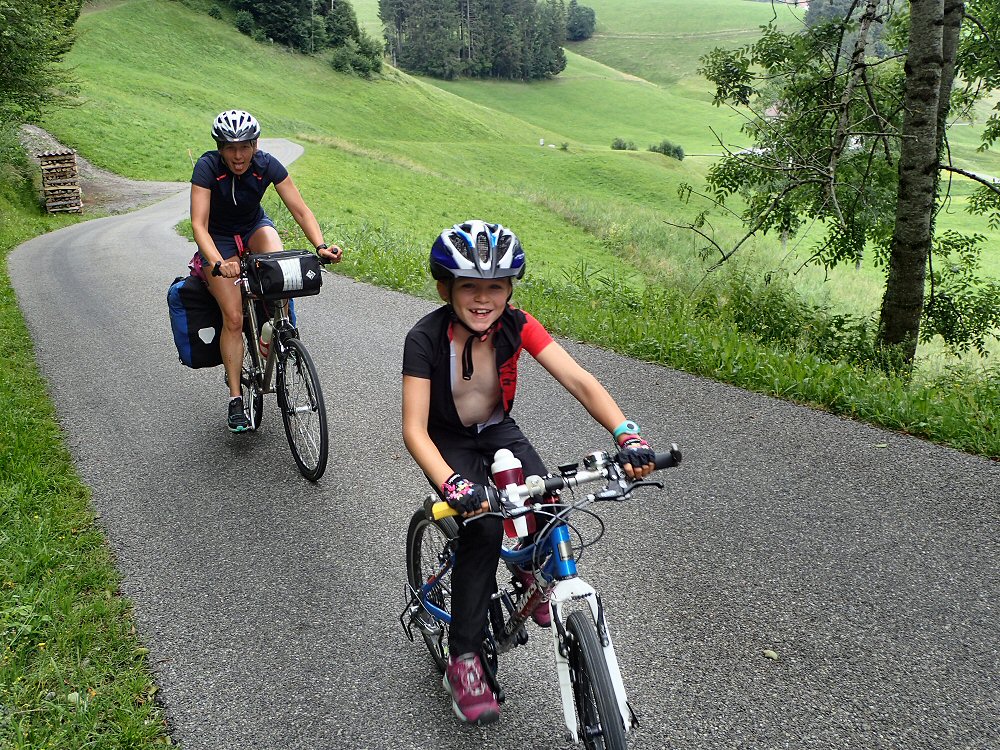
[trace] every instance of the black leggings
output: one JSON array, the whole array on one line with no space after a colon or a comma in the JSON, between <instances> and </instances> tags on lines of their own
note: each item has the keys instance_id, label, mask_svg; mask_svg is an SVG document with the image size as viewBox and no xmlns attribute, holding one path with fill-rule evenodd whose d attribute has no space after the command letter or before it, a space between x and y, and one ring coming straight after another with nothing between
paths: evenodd
<instances>
[{"instance_id":1,"label":"black leggings","mask_svg":"<svg viewBox=\"0 0 1000 750\"><path fill-rule=\"evenodd\" d=\"M459 526L460 532L452 578L452 620L449 633L450 653L455 656L479 650L488 612L490 598L496 589L496 574L503 534L503 520L494 516L485 516ZM514 421L508 417L500 423L486 428L477 434L474 430L467 432L430 433L432 438L444 458L454 470L470 481L487 485L489 478L489 468L496 450L507 448L521 461L525 476L547 474L547 469L533 447Z\"/></svg>"}]
</instances>

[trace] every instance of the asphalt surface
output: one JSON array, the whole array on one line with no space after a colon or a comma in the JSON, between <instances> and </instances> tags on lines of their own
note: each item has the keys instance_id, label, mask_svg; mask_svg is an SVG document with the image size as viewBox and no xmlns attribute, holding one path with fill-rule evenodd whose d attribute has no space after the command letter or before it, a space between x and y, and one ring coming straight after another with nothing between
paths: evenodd
<instances>
[{"instance_id":1,"label":"asphalt surface","mask_svg":"<svg viewBox=\"0 0 1000 750\"><path fill-rule=\"evenodd\" d=\"M403 335L432 303L329 275L321 295L297 303L300 329L321 373L332 434L331 467L316 486L300 478L290 457L274 397L267 396L261 432L234 437L224 427L226 393L220 369L190 371L177 362L164 299L195 248L172 230L187 214L187 192L126 216L97 219L34 239L11 254L8 267L67 440L117 560L154 671L174 739L190 750L356 748L570 748L562 722L547 633L533 627L529 644L502 657L500 676L509 694L499 724L481 729L458 726L424 646L406 641L396 619L404 604L403 540L409 518L425 492L425 483L402 445L398 410ZM581 571L604 595L629 697L642 723L629 742L633 748L991 749L1000 747L997 528L1000 464L572 342L563 342L609 389L659 449L674 441L684 449L684 466L661 474L667 486L627 505L601 506L608 534L581 562ZM608 445L606 434L527 356L514 415L552 465ZM289 143L271 142L268 149L290 159Z\"/></svg>"}]
</instances>

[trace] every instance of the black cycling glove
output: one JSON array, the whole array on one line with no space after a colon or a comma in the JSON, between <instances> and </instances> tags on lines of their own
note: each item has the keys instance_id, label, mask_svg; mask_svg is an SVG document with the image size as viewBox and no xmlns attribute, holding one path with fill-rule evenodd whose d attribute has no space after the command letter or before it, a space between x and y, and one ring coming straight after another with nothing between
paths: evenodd
<instances>
[{"instance_id":1,"label":"black cycling glove","mask_svg":"<svg viewBox=\"0 0 1000 750\"><path fill-rule=\"evenodd\" d=\"M455 472L442 486L442 493L445 500L451 507L462 513L471 513L481 510L483 502L490 503L490 489L483 485L474 483Z\"/></svg>"},{"instance_id":2,"label":"black cycling glove","mask_svg":"<svg viewBox=\"0 0 1000 750\"><path fill-rule=\"evenodd\" d=\"M619 456L623 465L626 463L637 469L644 467L648 464L655 463L655 452L642 437L636 435L629 436L621 443Z\"/></svg>"}]
</instances>

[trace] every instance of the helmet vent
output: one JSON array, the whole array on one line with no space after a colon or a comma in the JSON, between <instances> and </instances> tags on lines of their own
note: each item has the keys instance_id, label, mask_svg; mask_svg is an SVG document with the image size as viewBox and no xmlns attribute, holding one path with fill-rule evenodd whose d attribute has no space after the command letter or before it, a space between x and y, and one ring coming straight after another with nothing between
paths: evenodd
<instances>
[{"instance_id":1,"label":"helmet vent","mask_svg":"<svg viewBox=\"0 0 1000 750\"><path fill-rule=\"evenodd\" d=\"M476 237L476 249L480 264L483 265L488 265L490 260L490 245L488 235L484 232L480 232Z\"/></svg>"},{"instance_id":2,"label":"helmet vent","mask_svg":"<svg viewBox=\"0 0 1000 750\"><path fill-rule=\"evenodd\" d=\"M497 244L497 251L498 257L503 257L509 248L511 241L511 236L507 233L503 233L500 237Z\"/></svg>"},{"instance_id":3,"label":"helmet vent","mask_svg":"<svg viewBox=\"0 0 1000 750\"><path fill-rule=\"evenodd\" d=\"M472 252L465 237L456 232L450 234L449 238L453 246L460 251L463 256L469 261L473 261Z\"/></svg>"}]
</instances>

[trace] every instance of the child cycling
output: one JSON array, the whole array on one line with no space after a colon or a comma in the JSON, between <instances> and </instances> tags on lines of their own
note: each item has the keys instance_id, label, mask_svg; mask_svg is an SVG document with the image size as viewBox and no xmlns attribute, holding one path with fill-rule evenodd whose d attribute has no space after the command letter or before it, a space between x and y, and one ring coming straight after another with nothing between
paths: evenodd
<instances>
[{"instance_id":1,"label":"child cycling","mask_svg":"<svg viewBox=\"0 0 1000 750\"><path fill-rule=\"evenodd\" d=\"M642 477L654 470L654 453L603 386L556 342L532 315L510 305L514 279L524 276L525 256L518 238L504 226L471 220L444 230L432 246L429 265L444 305L422 318L408 333L404 347L402 389L402 428L406 447L440 495L467 520L488 511L489 468L496 450L507 447L522 463L525 475L547 475L543 461L510 415L517 383L517 361L524 348L614 436L626 462L624 469L630 477ZM485 679L479 656L490 598L493 593L503 531L502 520L491 514L461 525L452 578L452 619L449 635L449 662L442 682L452 697L452 707L460 721L482 725L499 719L499 706ZM551 625L547 601L532 616L543 628Z\"/></svg>"},{"instance_id":2,"label":"child cycling","mask_svg":"<svg viewBox=\"0 0 1000 750\"><path fill-rule=\"evenodd\" d=\"M325 244L320 226L283 165L273 156L256 148L261 129L255 117L242 110L229 110L218 114L211 131L218 148L202 155L193 168L190 212L194 238L199 250L192 268L207 283L223 314L223 327L220 338L220 347L230 393L227 425L232 432L247 431L250 426L243 408L239 382L243 352L241 291L231 280L240 275L239 255L244 249L257 253L281 251L283 246L274 224L262 208L261 201L269 185L273 184L277 193L299 226L325 262L340 262L342 255L340 247ZM217 267L221 276L215 276L207 270Z\"/></svg>"}]
</instances>

